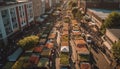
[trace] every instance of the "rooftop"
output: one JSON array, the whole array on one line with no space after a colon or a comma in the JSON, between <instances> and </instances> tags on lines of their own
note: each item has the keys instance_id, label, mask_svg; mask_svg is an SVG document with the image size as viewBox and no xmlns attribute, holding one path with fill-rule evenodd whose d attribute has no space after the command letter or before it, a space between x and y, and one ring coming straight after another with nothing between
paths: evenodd
<instances>
[{"instance_id":1,"label":"rooftop","mask_svg":"<svg viewBox=\"0 0 120 69\"><path fill-rule=\"evenodd\" d=\"M51 33L48 38L51 39L56 37L56 34L52 33Z\"/></svg>"},{"instance_id":2,"label":"rooftop","mask_svg":"<svg viewBox=\"0 0 120 69\"><path fill-rule=\"evenodd\" d=\"M91 67L89 63L84 63L86 62L82 63L81 62L80 67L82 69L91 69Z\"/></svg>"},{"instance_id":3,"label":"rooftop","mask_svg":"<svg viewBox=\"0 0 120 69\"><path fill-rule=\"evenodd\" d=\"M53 48L54 47L54 43L48 42L47 44L46 42L46 47L49 48Z\"/></svg>"},{"instance_id":4,"label":"rooftop","mask_svg":"<svg viewBox=\"0 0 120 69\"><path fill-rule=\"evenodd\" d=\"M40 58L40 60L37 66L40 67L48 67L49 61L49 59L47 58Z\"/></svg>"},{"instance_id":5,"label":"rooftop","mask_svg":"<svg viewBox=\"0 0 120 69\"><path fill-rule=\"evenodd\" d=\"M73 25L74 24L77 24L77 21L76 20L72 20Z\"/></svg>"},{"instance_id":6,"label":"rooftop","mask_svg":"<svg viewBox=\"0 0 120 69\"><path fill-rule=\"evenodd\" d=\"M120 39L120 29L108 29L113 35Z\"/></svg>"},{"instance_id":7,"label":"rooftop","mask_svg":"<svg viewBox=\"0 0 120 69\"><path fill-rule=\"evenodd\" d=\"M62 35L65 36L63 35L68 35L68 31L63 31Z\"/></svg>"},{"instance_id":8,"label":"rooftop","mask_svg":"<svg viewBox=\"0 0 120 69\"><path fill-rule=\"evenodd\" d=\"M106 18L111 12L115 11L116 12L120 12L120 10L113 10L101 9L91 8L87 9L92 12L98 16L102 19L106 19Z\"/></svg>"},{"instance_id":9,"label":"rooftop","mask_svg":"<svg viewBox=\"0 0 120 69\"><path fill-rule=\"evenodd\" d=\"M87 48L85 47L87 46L76 46L77 53L82 54L89 54L89 52Z\"/></svg>"},{"instance_id":10,"label":"rooftop","mask_svg":"<svg viewBox=\"0 0 120 69\"><path fill-rule=\"evenodd\" d=\"M86 44L85 40L81 39L77 40L74 40L76 45L85 45Z\"/></svg>"},{"instance_id":11,"label":"rooftop","mask_svg":"<svg viewBox=\"0 0 120 69\"><path fill-rule=\"evenodd\" d=\"M61 46L69 46L68 41L64 41L66 42L61 42Z\"/></svg>"}]
</instances>

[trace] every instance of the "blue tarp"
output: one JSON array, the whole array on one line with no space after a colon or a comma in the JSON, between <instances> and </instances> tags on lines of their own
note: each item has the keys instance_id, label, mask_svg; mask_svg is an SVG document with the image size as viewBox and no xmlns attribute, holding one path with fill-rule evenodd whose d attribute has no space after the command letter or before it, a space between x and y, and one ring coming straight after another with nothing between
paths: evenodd
<instances>
[{"instance_id":1,"label":"blue tarp","mask_svg":"<svg viewBox=\"0 0 120 69\"><path fill-rule=\"evenodd\" d=\"M18 48L15 52L8 57L8 61L16 61L23 51L23 49L22 48Z\"/></svg>"}]
</instances>

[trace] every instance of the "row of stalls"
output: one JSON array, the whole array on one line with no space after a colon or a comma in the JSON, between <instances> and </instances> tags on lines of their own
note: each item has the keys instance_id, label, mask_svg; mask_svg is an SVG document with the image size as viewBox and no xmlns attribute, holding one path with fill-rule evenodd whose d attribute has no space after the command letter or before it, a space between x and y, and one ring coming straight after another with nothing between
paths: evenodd
<instances>
[{"instance_id":1,"label":"row of stalls","mask_svg":"<svg viewBox=\"0 0 120 69\"><path fill-rule=\"evenodd\" d=\"M69 43L69 23L63 23L61 28L62 28L61 32L61 36L60 40L61 38L60 49L60 65L61 69L65 67L66 68L70 67L69 61L70 57Z\"/></svg>"},{"instance_id":2,"label":"row of stalls","mask_svg":"<svg viewBox=\"0 0 120 69\"><path fill-rule=\"evenodd\" d=\"M37 24L39 24L43 23L47 21L50 14L51 15L53 13L54 9L53 9L49 10L49 11L45 13L40 16L35 20Z\"/></svg>"},{"instance_id":3,"label":"row of stalls","mask_svg":"<svg viewBox=\"0 0 120 69\"><path fill-rule=\"evenodd\" d=\"M39 39L39 44L30 50L25 51L22 55L15 63L12 67L11 69L45 69L43 68L47 69L51 69L52 65L52 58L53 60L52 55L53 51L54 53L53 49L55 45L55 43L56 33L52 31L54 31L54 28L52 28L54 24L52 22L50 23L44 23L42 26L42 30L41 32L37 34L39 36L40 40Z\"/></svg>"},{"instance_id":4,"label":"row of stalls","mask_svg":"<svg viewBox=\"0 0 120 69\"><path fill-rule=\"evenodd\" d=\"M71 23L72 31L71 29L72 34L71 32L72 36L71 36L73 41L75 45L75 47L77 54L77 61L79 61L79 65L80 69L91 69L90 58L90 53L87 47L87 45L85 39L81 36L81 32L77 21L76 20L72 20Z\"/></svg>"}]
</instances>

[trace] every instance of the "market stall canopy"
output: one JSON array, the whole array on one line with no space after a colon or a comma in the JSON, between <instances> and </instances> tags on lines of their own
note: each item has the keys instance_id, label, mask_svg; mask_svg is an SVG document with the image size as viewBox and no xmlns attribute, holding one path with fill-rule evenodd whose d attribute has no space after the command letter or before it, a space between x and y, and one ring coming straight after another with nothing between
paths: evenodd
<instances>
[{"instance_id":1,"label":"market stall canopy","mask_svg":"<svg viewBox=\"0 0 120 69\"><path fill-rule=\"evenodd\" d=\"M48 47L49 49L54 47L54 43L48 42L46 44L47 49Z\"/></svg>"},{"instance_id":2,"label":"market stall canopy","mask_svg":"<svg viewBox=\"0 0 120 69\"><path fill-rule=\"evenodd\" d=\"M44 57L49 57L51 53L51 50L49 49L45 49L47 50L43 50L41 53L41 56Z\"/></svg>"},{"instance_id":3,"label":"market stall canopy","mask_svg":"<svg viewBox=\"0 0 120 69\"><path fill-rule=\"evenodd\" d=\"M41 22L42 22L46 19L39 17L36 19L36 21Z\"/></svg>"},{"instance_id":4,"label":"market stall canopy","mask_svg":"<svg viewBox=\"0 0 120 69\"><path fill-rule=\"evenodd\" d=\"M39 60L39 56L34 54L29 58L29 61L33 64L38 64Z\"/></svg>"},{"instance_id":5,"label":"market stall canopy","mask_svg":"<svg viewBox=\"0 0 120 69\"><path fill-rule=\"evenodd\" d=\"M33 52L37 52L40 53L41 52L43 47L39 46L37 47L35 47L33 51Z\"/></svg>"},{"instance_id":6,"label":"market stall canopy","mask_svg":"<svg viewBox=\"0 0 120 69\"><path fill-rule=\"evenodd\" d=\"M39 67L48 67L49 61L49 59L47 58L40 58L40 60L38 64L36 65Z\"/></svg>"},{"instance_id":7,"label":"market stall canopy","mask_svg":"<svg viewBox=\"0 0 120 69\"><path fill-rule=\"evenodd\" d=\"M23 49L22 48L18 48L13 54L8 57L8 60L11 61L16 61L23 51Z\"/></svg>"},{"instance_id":8,"label":"market stall canopy","mask_svg":"<svg viewBox=\"0 0 120 69\"><path fill-rule=\"evenodd\" d=\"M61 50L59 51L64 52L69 52L69 46L61 46Z\"/></svg>"}]
</instances>

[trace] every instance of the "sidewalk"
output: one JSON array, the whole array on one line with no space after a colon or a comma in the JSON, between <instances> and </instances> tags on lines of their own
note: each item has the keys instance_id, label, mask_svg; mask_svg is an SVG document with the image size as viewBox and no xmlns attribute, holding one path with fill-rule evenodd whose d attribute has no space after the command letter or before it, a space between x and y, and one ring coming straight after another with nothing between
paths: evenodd
<instances>
[{"instance_id":1,"label":"sidewalk","mask_svg":"<svg viewBox=\"0 0 120 69\"><path fill-rule=\"evenodd\" d=\"M80 69L79 64L78 66L78 61L76 61L75 65L76 69Z\"/></svg>"},{"instance_id":2,"label":"sidewalk","mask_svg":"<svg viewBox=\"0 0 120 69\"><path fill-rule=\"evenodd\" d=\"M56 61L56 69L60 69L60 58L56 58L55 63Z\"/></svg>"}]
</instances>

